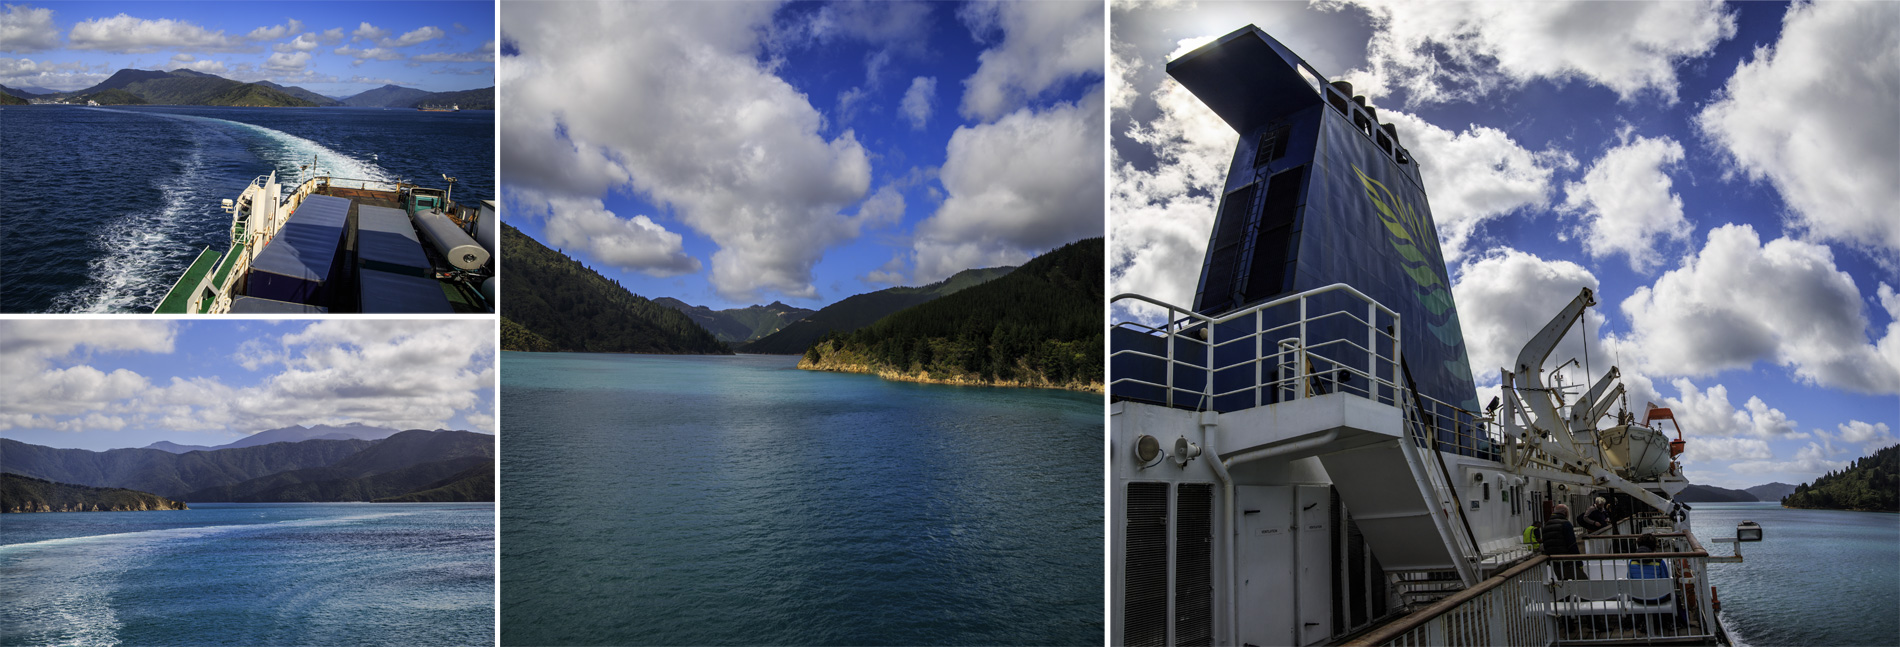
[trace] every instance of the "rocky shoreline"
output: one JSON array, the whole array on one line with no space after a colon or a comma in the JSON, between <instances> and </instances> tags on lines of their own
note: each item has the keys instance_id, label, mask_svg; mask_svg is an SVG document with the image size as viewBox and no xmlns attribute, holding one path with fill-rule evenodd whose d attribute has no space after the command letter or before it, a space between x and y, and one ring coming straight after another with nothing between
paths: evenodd
<instances>
[{"instance_id":1,"label":"rocky shoreline","mask_svg":"<svg viewBox=\"0 0 1900 647\"><path fill-rule=\"evenodd\" d=\"M930 371L903 372L876 368L866 363L834 361L831 355L817 362L803 357L796 367L802 370L845 373L871 374L887 380L931 384L1012 388L1031 388L1054 389L1100 394L1104 392L1104 385L1100 382L1055 384L1044 380L985 380L972 374L934 375Z\"/></svg>"},{"instance_id":2,"label":"rocky shoreline","mask_svg":"<svg viewBox=\"0 0 1900 647\"><path fill-rule=\"evenodd\" d=\"M0 474L0 513L87 512L115 512L188 510L186 503L145 492L119 488L105 488L61 483L10 473Z\"/></svg>"}]
</instances>

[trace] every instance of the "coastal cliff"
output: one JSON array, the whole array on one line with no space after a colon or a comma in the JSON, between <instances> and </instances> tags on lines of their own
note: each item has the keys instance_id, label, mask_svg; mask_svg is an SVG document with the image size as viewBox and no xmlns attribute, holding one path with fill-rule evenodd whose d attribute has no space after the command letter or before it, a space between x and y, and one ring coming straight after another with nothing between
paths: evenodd
<instances>
[{"instance_id":1,"label":"coastal cliff","mask_svg":"<svg viewBox=\"0 0 1900 647\"><path fill-rule=\"evenodd\" d=\"M9 473L0 474L0 513L138 511L188 510L185 503L140 491L116 488L102 488L60 483Z\"/></svg>"}]
</instances>

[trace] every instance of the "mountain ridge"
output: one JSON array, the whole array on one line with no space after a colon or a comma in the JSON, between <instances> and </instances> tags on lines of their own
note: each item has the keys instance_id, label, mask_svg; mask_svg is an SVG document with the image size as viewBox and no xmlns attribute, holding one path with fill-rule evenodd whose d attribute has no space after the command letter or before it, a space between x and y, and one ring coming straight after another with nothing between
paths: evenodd
<instances>
[{"instance_id":1,"label":"mountain ridge","mask_svg":"<svg viewBox=\"0 0 1900 647\"><path fill-rule=\"evenodd\" d=\"M509 280L502 281L503 350L534 351L677 354L732 354L731 349L685 314L635 294L578 261L544 245L506 222L502 223L502 254L509 266Z\"/></svg>"},{"instance_id":2,"label":"mountain ridge","mask_svg":"<svg viewBox=\"0 0 1900 647\"><path fill-rule=\"evenodd\" d=\"M1009 266L963 270L939 282L913 287L894 287L847 297L786 325L783 329L740 346L737 350L744 353L793 355L802 353L827 334L853 332L899 311L959 292L970 287L983 284L1007 275L1017 268Z\"/></svg>"}]
</instances>

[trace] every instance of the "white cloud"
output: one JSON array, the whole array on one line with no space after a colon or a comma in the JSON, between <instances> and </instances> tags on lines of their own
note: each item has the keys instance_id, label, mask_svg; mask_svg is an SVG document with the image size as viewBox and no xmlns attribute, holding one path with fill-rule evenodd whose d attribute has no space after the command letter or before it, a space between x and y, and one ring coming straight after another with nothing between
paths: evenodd
<instances>
[{"instance_id":1,"label":"white cloud","mask_svg":"<svg viewBox=\"0 0 1900 647\"><path fill-rule=\"evenodd\" d=\"M390 32L386 29L378 28L366 22L361 22L359 27L351 33L352 40L360 42L366 41L373 42L386 37Z\"/></svg>"},{"instance_id":2,"label":"white cloud","mask_svg":"<svg viewBox=\"0 0 1900 647\"><path fill-rule=\"evenodd\" d=\"M1685 241L1693 232L1693 226L1684 218L1681 198L1673 192L1673 182L1666 171L1682 162L1683 146L1667 136L1653 138L1641 137L1629 138L1629 130L1624 130L1622 144L1605 152L1589 169L1581 181L1566 184L1566 200L1560 208L1583 219L1583 239L1585 250L1595 259L1620 253L1626 256L1633 270L1649 271L1662 260L1655 246L1662 240Z\"/></svg>"},{"instance_id":3,"label":"white cloud","mask_svg":"<svg viewBox=\"0 0 1900 647\"><path fill-rule=\"evenodd\" d=\"M179 53L173 55L165 68L169 70L184 69L210 74L223 74L229 71L224 62L213 60L197 60L195 56L185 53Z\"/></svg>"},{"instance_id":4,"label":"white cloud","mask_svg":"<svg viewBox=\"0 0 1900 647\"><path fill-rule=\"evenodd\" d=\"M161 384L128 369L101 370L92 366L95 354L127 352L167 354L180 350L174 322L84 320L0 321L0 369L25 387L0 391L0 428L30 428L72 431L143 429L253 431L291 425L364 423L403 428L434 428L492 398L494 370L493 328L476 322L322 321L279 336L259 336L235 357L239 364L269 373L251 386L233 387L214 377L175 377ZM207 321L196 326L225 326Z\"/></svg>"},{"instance_id":5,"label":"white cloud","mask_svg":"<svg viewBox=\"0 0 1900 647\"><path fill-rule=\"evenodd\" d=\"M58 90L76 90L92 86L108 78L111 71L101 67L91 67L79 62L39 62L23 58L18 59L0 58L0 83L14 87L35 86Z\"/></svg>"},{"instance_id":6,"label":"white cloud","mask_svg":"<svg viewBox=\"0 0 1900 647\"><path fill-rule=\"evenodd\" d=\"M1895 444L1895 438L1889 426L1885 423L1869 423L1857 420L1851 420L1838 426L1839 438L1845 442L1859 444L1869 452Z\"/></svg>"},{"instance_id":7,"label":"white cloud","mask_svg":"<svg viewBox=\"0 0 1900 647\"><path fill-rule=\"evenodd\" d=\"M1810 442L1796 453L1796 459L1789 461L1769 461L1763 460L1739 462L1730 465L1731 470L1738 473L1758 475L1767 474L1781 474L1796 475L1794 480L1806 482L1822 473L1845 468L1851 462L1844 460L1827 460L1835 452L1828 452L1820 443ZM1798 475L1813 475L1804 477Z\"/></svg>"},{"instance_id":8,"label":"white cloud","mask_svg":"<svg viewBox=\"0 0 1900 647\"><path fill-rule=\"evenodd\" d=\"M288 36L295 36L303 32L303 24L300 20L290 19L287 24L268 27L262 27L255 29L247 34L247 38L254 41L274 40Z\"/></svg>"},{"instance_id":9,"label":"white cloud","mask_svg":"<svg viewBox=\"0 0 1900 647\"><path fill-rule=\"evenodd\" d=\"M393 39L385 38L379 41L378 46L385 48L398 48L416 45L445 36L445 32L439 28L432 26L425 26L403 34L399 37Z\"/></svg>"},{"instance_id":10,"label":"white cloud","mask_svg":"<svg viewBox=\"0 0 1900 647\"><path fill-rule=\"evenodd\" d=\"M1773 455L1767 443L1761 439L1745 438L1705 437L1685 443L1683 459L1690 462L1710 461L1761 460L1772 459Z\"/></svg>"},{"instance_id":11,"label":"white cloud","mask_svg":"<svg viewBox=\"0 0 1900 647\"><path fill-rule=\"evenodd\" d=\"M467 52L455 53L436 53L417 55L410 59L415 62L493 62L495 54L495 41L488 40L478 47Z\"/></svg>"},{"instance_id":12,"label":"white cloud","mask_svg":"<svg viewBox=\"0 0 1900 647\"><path fill-rule=\"evenodd\" d=\"M1600 281L1588 270L1570 261L1545 259L1512 248L1493 249L1457 269L1452 289L1475 380L1487 384L1500 380L1499 369L1514 367L1519 351L1585 287L1597 292ZM1551 366L1584 356L1583 333L1573 329L1554 350L1547 361ZM1614 362L1597 338L1590 339L1592 377L1599 378ZM1605 318L1597 309L1588 309L1582 325L1593 335L1603 330ZM1583 379L1581 372L1566 377L1572 385Z\"/></svg>"},{"instance_id":13,"label":"white cloud","mask_svg":"<svg viewBox=\"0 0 1900 647\"><path fill-rule=\"evenodd\" d=\"M274 53L269 56L264 65L265 69L273 73L284 74L295 74L304 70L312 55L306 51L295 51L288 53Z\"/></svg>"},{"instance_id":14,"label":"white cloud","mask_svg":"<svg viewBox=\"0 0 1900 647\"><path fill-rule=\"evenodd\" d=\"M935 77L916 77L905 94L900 104L901 112L916 130L923 129L932 113L936 94L937 81Z\"/></svg>"},{"instance_id":15,"label":"white cloud","mask_svg":"<svg viewBox=\"0 0 1900 647\"><path fill-rule=\"evenodd\" d=\"M1159 117L1121 133L1155 157L1151 170L1145 170L1122 158L1118 147L1111 172L1110 259L1111 293L1133 292L1185 307L1192 307L1199 274L1194 269L1204 256L1218 198L1237 139L1233 129L1177 82L1167 77L1151 95L1159 110ZM1118 87L1129 87L1128 78L1142 62L1119 53L1110 59ZM1127 314L1155 320L1160 312L1139 303L1128 308ZM1127 105L1116 109L1117 119L1124 117ZM1130 95L1117 100L1133 102Z\"/></svg>"},{"instance_id":16,"label":"white cloud","mask_svg":"<svg viewBox=\"0 0 1900 647\"><path fill-rule=\"evenodd\" d=\"M345 37L344 30L340 27L322 31L320 37L320 42L324 45L335 45L343 41Z\"/></svg>"},{"instance_id":17,"label":"white cloud","mask_svg":"<svg viewBox=\"0 0 1900 647\"><path fill-rule=\"evenodd\" d=\"M1648 91L1673 104L1679 83L1674 66L1708 54L1716 44L1735 34L1735 21L1717 1L1626 3L1575 2L1498 3L1490 2L1424 3L1405 0L1337 0L1320 4L1325 7L1356 5L1370 13L1375 31L1368 46L1370 69L1351 75L1366 96L1377 96L1388 86L1402 86L1412 104L1475 99L1501 87L1545 79L1555 82L1577 79L1608 88L1627 102Z\"/></svg>"},{"instance_id":18,"label":"white cloud","mask_svg":"<svg viewBox=\"0 0 1900 647\"><path fill-rule=\"evenodd\" d=\"M1003 41L979 54L980 68L963 82L965 89L960 112L967 117L993 121L1067 80L1101 75L1104 44L1103 5L1097 2L1052 0L1041 2L984 2L967 5L957 13L979 38L1000 29Z\"/></svg>"},{"instance_id":19,"label":"white cloud","mask_svg":"<svg viewBox=\"0 0 1900 647\"><path fill-rule=\"evenodd\" d=\"M1891 348L1873 345L1864 332L1869 326L1853 277L1837 268L1828 247L1784 238L1763 244L1751 226L1731 224L1712 230L1704 249L1658 279L1653 286L1639 287L1620 307L1631 323L1632 335L1627 341L1647 371L1678 375L1707 375L1768 360L1791 368L1800 379L1825 386L1869 393L1900 393L1900 364ZM1882 345L1894 339L1891 328Z\"/></svg>"},{"instance_id":20,"label":"white cloud","mask_svg":"<svg viewBox=\"0 0 1900 647\"><path fill-rule=\"evenodd\" d=\"M543 196L533 191L517 191L515 197L526 202L523 215L542 216L548 220L545 231L549 243L566 248L582 248L600 262L654 276L665 277L700 271L701 261L684 253L681 235L667 230L644 215L623 218L606 209L604 203L598 199Z\"/></svg>"},{"instance_id":21,"label":"white cloud","mask_svg":"<svg viewBox=\"0 0 1900 647\"><path fill-rule=\"evenodd\" d=\"M1408 114L1391 109L1379 113L1398 130L1402 145L1417 157L1446 263L1453 264L1462 258L1472 237L1483 223L1525 209L1540 208L1548 205L1554 169L1575 165L1567 153L1554 149L1538 153L1527 150L1503 131L1474 124L1457 134Z\"/></svg>"},{"instance_id":22,"label":"white cloud","mask_svg":"<svg viewBox=\"0 0 1900 647\"><path fill-rule=\"evenodd\" d=\"M1794 3L1785 16L1779 42L1772 47L1757 47L1753 60L1739 65L1720 96L1695 119L1701 129L1727 152L1750 179L1768 179L1792 210L1798 223L1814 236L1855 246L1900 251L1900 219L1895 216L1900 194L1900 124L1900 58L1900 4L1885 2Z\"/></svg>"},{"instance_id":23,"label":"white cloud","mask_svg":"<svg viewBox=\"0 0 1900 647\"><path fill-rule=\"evenodd\" d=\"M0 52L17 53L29 53L59 48L59 31L53 20L53 11L50 9L8 4L5 13L0 14Z\"/></svg>"},{"instance_id":24,"label":"white cloud","mask_svg":"<svg viewBox=\"0 0 1900 647\"><path fill-rule=\"evenodd\" d=\"M353 64L359 65L367 60L399 60L403 58L400 52L378 47L376 48L362 49L343 46L336 49L334 53L354 58Z\"/></svg>"},{"instance_id":25,"label":"white cloud","mask_svg":"<svg viewBox=\"0 0 1900 647\"><path fill-rule=\"evenodd\" d=\"M1677 378L1671 383L1678 392L1678 397L1666 398L1657 404L1670 408L1683 432L1701 438L1746 436L1760 439L1795 438L1807 436L1797 432L1797 424L1779 410L1767 406L1759 397L1751 396L1742 408L1737 408L1730 403L1727 386L1718 384L1701 391L1689 378Z\"/></svg>"},{"instance_id":26,"label":"white cloud","mask_svg":"<svg viewBox=\"0 0 1900 647\"><path fill-rule=\"evenodd\" d=\"M752 299L759 290L774 290L791 297L815 298L811 269L828 247L858 235L856 222L839 211L863 199L870 185L870 158L850 130L829 138L822 133L825 119L799 90L773 74L759 59L761 33L774 13L772 6L734 3L680 4L504 5L504 23L522 55L503 57L497 73L509 108L503 113L501 151L513 185L576 198L598 197L610 188L630 189L671 206L679 219L720 246L712 258L710 282L721 295L734 300Z\"/></svg>"},{"instance_id":27,"label":"white cloud","mask_svg":"<svg viewBox=\"0 0 1900 647\"><path fill-rule=\"evenodd\" d=\"M1103 95L1099 86L1075 104L1059 104L1045 110L1023 108L992 123L961 127L951 137L939 179L948 195L935 214L917 226L915 282L924 283L938 281L964 269L1021 264L1040 252L1102 232Z\"/></svg>"},{"instance_id":28,"label":"white cloud","mask_svg":"<svg viewBox=\"0 0 1900 647\"><path fill-rule=\"evenodd\" d=\"M315 33L305 33L290 41L274 46L274 51L282 53L295 52L309 52L315 50L319 45L319 35Z\"/></svg>"},{"instance_id":29,"label":"white cloud","mask_svg":"<svg viewBox=\"0 0 1900 647\"><path fill-rule=\"evenodd\" d=\"M193 23L170 19L143 20L121 13L114 17L89 19L75 24L67 37L71 49L96 50L118 53L147 53L167 49L186 51L227 51L244 48L247 44L243 37L228 36L221 30L213 31Z\"/></svg>"}]
</instances>

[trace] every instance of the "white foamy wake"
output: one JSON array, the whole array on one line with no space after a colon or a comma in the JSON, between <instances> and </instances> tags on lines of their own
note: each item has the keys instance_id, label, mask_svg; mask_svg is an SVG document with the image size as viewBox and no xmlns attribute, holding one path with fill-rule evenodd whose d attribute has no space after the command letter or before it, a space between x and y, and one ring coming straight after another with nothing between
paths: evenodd
<instances>
[{"instance_id":1,"label":"white foamy wake","mask_svg":"<svg viewBox=\"0 0 1900 647\"><path fill-rule=\"evenodd\" d=\"M184 225L208 216L222 219L226 216L215 207L220 199L238 196L208 196L203 145L197 141L185 154L182 171L163 186L164 204L155 210L139 210L104 225L92 244L104 253L89 262L89 283L55 299L53 312L144 312L155 306L184 268L169 268L164 261L167 252L176 252L181 242L176 239ZM263 126L210 117L98 108L88 109L177 120L221 128L229 128L261 136L267 144L252 151L276 168L279 179L289 186L299 179L299 167L315 158L319 167L338 177L392 182L396 178L375 164L346 155L311 140ZM211 246L219 249L228 243L220 239ZM259 168L256 175L266 175L273 169ZM189 249L193 259L202 247Z\"/></svg>"}]
</instances>

